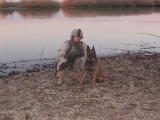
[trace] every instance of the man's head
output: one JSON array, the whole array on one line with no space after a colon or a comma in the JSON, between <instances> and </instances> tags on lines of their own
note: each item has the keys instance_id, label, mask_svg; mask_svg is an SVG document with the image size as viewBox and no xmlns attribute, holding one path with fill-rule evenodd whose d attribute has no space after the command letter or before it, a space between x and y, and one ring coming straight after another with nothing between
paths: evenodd
<instances>
[{"instance_id":1,"label":"man's head","mask_svg":"<svg viewBox=\"0 0 160 120\"><path fill-rule=\"evenodd\" d=\"M78 43L76 42L80 42L81 39L83 39L83 34L81 30L82 29L74 29L71 34L71 38L74 42Z\"/></svg>"}]
</instances>

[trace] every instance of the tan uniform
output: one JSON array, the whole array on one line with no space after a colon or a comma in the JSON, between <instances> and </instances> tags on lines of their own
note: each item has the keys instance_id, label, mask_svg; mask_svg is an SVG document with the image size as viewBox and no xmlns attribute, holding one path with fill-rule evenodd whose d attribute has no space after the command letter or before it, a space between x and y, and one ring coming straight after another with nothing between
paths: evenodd
<instances>
[{"instance_id":1,"label":"tan uniform","mask_svg":"<svg viewBox=\"0 0 160 120\"><path fill-rule=\"evenodd\" d=\"M58 50L58 51L57 55L58 53L57 60L57 70L59 70L59 68L62 63L67 61L65 57L67 52L69 48L69 40L67 40L67 42L66 40ZM79 58L81 61L81 69L83 70L87 57L87 46L84 42L83 45L84 56L83 56Z\"/></svg>"},{"instance_id":2,"label":"tan uniform","mask_svg":"<svg viewBox=\"0 0 160 120\"><path fill-rule=\"evenodd\" d=\"M64 77L64 71L61 71L60 69L60 65L65 62L67 61L66 57L65 57L67 52L70 48L69 40L67 40L67 42L66 40L58 50L58 51L57 55L58 53L57 60L57 69L58 73L57 71L57 76L59 79L58 78L58 82L60 85L63 81ZM83 44L82 43L84 55L83 56L76 59L75 61L80 61L78 62L79 64L78 68L79 70L77 71L83 71L84 69L87 58L87 46L86 44L82 42ZM76 67L75 69L77 69Z\"/></svg>"}]
</instances>

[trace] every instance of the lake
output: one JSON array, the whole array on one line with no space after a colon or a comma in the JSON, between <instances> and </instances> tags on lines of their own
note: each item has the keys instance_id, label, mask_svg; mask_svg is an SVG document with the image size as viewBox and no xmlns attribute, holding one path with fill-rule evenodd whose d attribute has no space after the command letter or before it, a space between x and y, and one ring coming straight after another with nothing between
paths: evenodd
<instances>
[{"instance_id":1,"label":"lake","mask_svg":"<svg viewBox=\"0 0 160 120\"><path fill-rule=\"evenodd\" d=\"M76 28L81 28L83 32L84 36L83 41L87 44L91 46L95 46L98 55L106 55L113 54L125 50L137 50L144 46L148 44L153 45L160 46L160 41L157 37L146 34L138 34L141 33L147 33L156 35L160 35L160 10L156 9L87 9L66 9L44 10L22 10L14 11L10 10L4 11L0 11L0 63L5 63L22 60L38 59L43 58L52 58L56 57L57 50L64 41L70 39L70 35L72 30ZM138 47L142 44L143 46Z\"/></svg>"}]
</instances>

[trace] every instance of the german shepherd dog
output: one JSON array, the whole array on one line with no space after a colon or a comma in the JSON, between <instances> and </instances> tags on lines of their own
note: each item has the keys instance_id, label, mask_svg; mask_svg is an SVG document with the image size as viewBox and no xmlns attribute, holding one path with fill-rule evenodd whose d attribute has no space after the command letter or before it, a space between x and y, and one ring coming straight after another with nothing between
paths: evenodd
<instances>
[{"instance_id":1,"label":"german shepherd dog","mask_svg":"<svg viewBox=\"0 0 160 120\"><path fill-rule=\"evenodd\" d=\"M80 84L84 84L83 83L85 79L87 74L90 74L92 78L92 82L94 83L98 82L102 82L104 81L104 77L102 73L102 68L99 60L96 55L96 52L94 46L93 47L91 50L89 46L87 46L87 58L84 70L82 74L82 77L80 81Z\"/></svg>"}]
</instances>

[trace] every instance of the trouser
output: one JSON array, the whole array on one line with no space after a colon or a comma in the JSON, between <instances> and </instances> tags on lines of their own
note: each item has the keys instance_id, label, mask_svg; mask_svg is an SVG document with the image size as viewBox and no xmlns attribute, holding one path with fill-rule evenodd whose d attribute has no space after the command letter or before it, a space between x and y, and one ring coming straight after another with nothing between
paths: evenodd
<instances>
[{"instance_id":1,"label":"trouser","mask_svg":"<svg viewBox=\"0 0 160 120\"><path fill-rule=\"evenodd\" d=\"M74 78L79 79L82 77L81 74L84 69L85 63L86 62L80 59L76 59L72 69L66 68L64 69L60 69L59 65L60 67L61 63L56 64L58 65L57 68L56 76L57 78L57 82L58 84L62 84L67 77L68 76L72 75L71 76L70 79L72 77L76 77Z\"/></svg>"},{"instance_id":2,"label":"trouser","mask_svg":"<svg viewBox=\"0 0 160 120\"><path fill-rule=\"evenodd\" d=\"M57 83L60 84L62 84L64 81L66 71L64 70L61 70L57 71L56 75L57 79Z\"/></svg>"}]
</instances>

